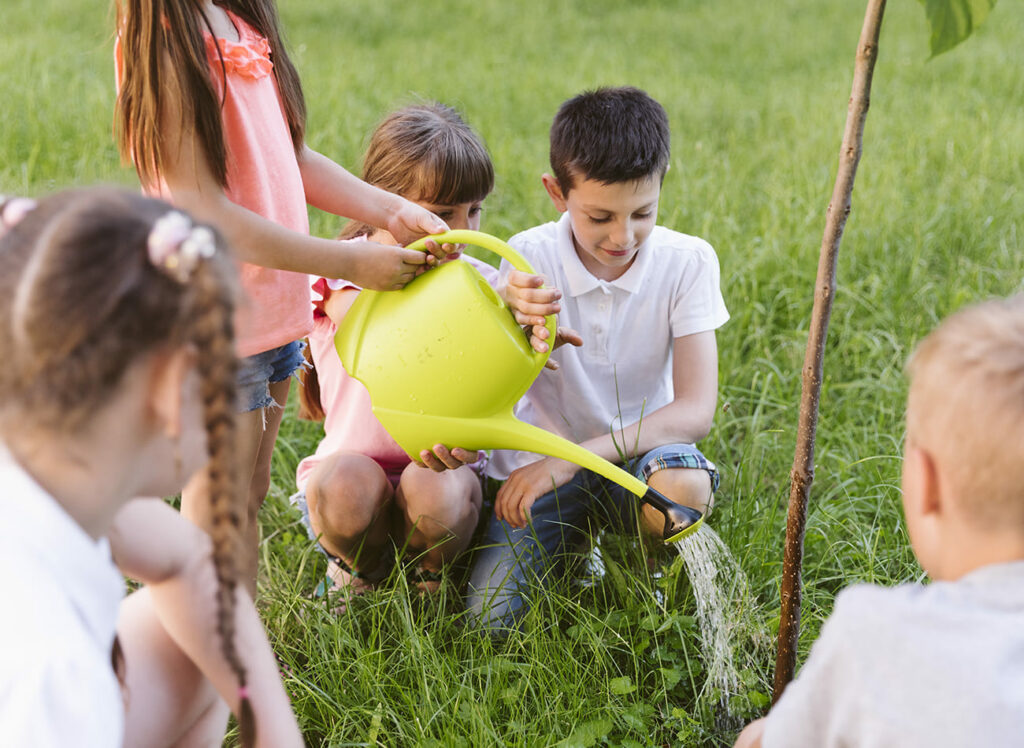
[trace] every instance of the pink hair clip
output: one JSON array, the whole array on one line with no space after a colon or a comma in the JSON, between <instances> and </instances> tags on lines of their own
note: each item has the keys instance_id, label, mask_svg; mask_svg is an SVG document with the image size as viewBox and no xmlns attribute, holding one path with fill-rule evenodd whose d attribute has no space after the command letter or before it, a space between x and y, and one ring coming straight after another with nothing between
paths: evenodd
<instances>
[{"instance_id":1,"label":"pink hair clip","mask_svg":"<svg viewBox=\"0 0 1024 748\"><path fill-rule=\"evenodd\" d=\"M238 696L240 700L244 700L249 698L249 689L245 686L240 686L238 690Z\"/></svg>"},{"instance_id":2,"label":"pink hair clip","mask_svg":"<svg viewBox=\"0 0 1024 748\"><path fill-rule=\"evenodd\" d=\"M0 195L0 236L15 225L21 220L32 210L36 207L37 203L34 199L12 196Z\"/></svg>"},{"instance_id":3,"label":"pink hair clip","mask_svg":"<svg viewBox=\"0 0 1024 748\"><path fill-rule=\"evenodd\" d=\"M213 232L207 227L194 225L189 217L178 211L172 211L159 218L154 224L147 238L147 250L150 261L181 284L187 282L201 259L211 258L215 251L215 240Z\"/></svg>"}]
</instances>

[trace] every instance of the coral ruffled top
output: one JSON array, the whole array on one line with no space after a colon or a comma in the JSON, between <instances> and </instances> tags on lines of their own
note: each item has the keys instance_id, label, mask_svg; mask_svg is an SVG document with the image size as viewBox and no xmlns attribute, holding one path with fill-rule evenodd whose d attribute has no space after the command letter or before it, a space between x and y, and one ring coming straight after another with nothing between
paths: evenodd
<instances>
[{"instance_id":1,"label":"coral ruffled top","mask_svg":"<svg viewBox=\"0 0 1024 748\"><path fill-rule=\"evenodd\" d=\"M221 112L227 152L227 197L234 202L286 227L305 234L310 233L304 188L282 101L273 74L272 52L267 41L241 18L229 12L240 37L238 42L206 36L207 51L214 85L224 101ZM246 296L235 321L238 355L246 356L271 349L303 337L312 329L311 297L306 275L240 263L241 284ZM219 45L223 59L223 70L217 51Z\"/></svg>"},{"instance_id":2,"label":"coral ruffled top","mask_svg":"<svg viewBox=\"0 0 1024 748\"><path fill-rule=\"evenodd\" d=\"M231 201L287 228L308 234L309 226L303 183L284 108L273 72L272 50L267 40L241 18L227 10L239 36L238 42L214 37L204 32L211 77L218 100L222 101L221 114L226 149L227 183L225 194ZM239 269L243 295L235 320L237 353L242 357L269 350L306 336L312 328L311 294L306 275L239 262ZM162 180L151 193L174 201L170 191ZM122 63L119 42L115 50L119 81Z\"/></svg>"}]
</instances>

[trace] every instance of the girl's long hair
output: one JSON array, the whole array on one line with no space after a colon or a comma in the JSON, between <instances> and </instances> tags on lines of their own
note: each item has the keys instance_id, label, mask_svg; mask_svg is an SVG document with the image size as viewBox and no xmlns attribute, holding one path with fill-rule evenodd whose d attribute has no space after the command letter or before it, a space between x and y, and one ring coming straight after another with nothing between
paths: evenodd
<instances>
[{"instance_id":1,"label":"girl's long hair","mask_svg":"<svg viewBox=\"0 0 1024 748\"><path fill-rule=\"evenodd\" d=\"M121 46L122 71L115 112L115 133L122 158L133 163L144 185L151 186L157 182L165 163L174 157L174 145L161 140L161 114L178 108L181 132L194 129L210 169L221 186L227 187L226 151L221 116L222 100L218 98L202 31L213 32L198 0L115 0L117 28ZM273 70L296 153L303 146L305 132L306 110L299 76L283 44L276 7L272 0L223 0L217 5L238 15L266 38L270 46ZM225 72L222 58L213 72L223 80Z\"/></svg>"},{"instance_id":2,"label":"girl's long hair","mask_svg":"<svg viewBox=\"0 0 1024 748\"><path fill-rule=\"evenodd\" d=\"M219 239L213 257L201 259L186 282L177 280L151 263L146 246L155 221L173 209L167 203L116 189L98 188L60 193L44 199L20 221L0 234L0 345L6 360L0 371L0 430L6 434L29 422L43 429L75 432L116 393L132 363L161 346L195 345L206 431L213 516L213 557L217 578L218 629L223 653L244 688L247 674L234 642L241 492L236 489L234 449L236 366L232 325L236 286L233 264ZM247 698L243 698L239 718L244 745L252 745L255 721ZM120 678L120 647L116 642L112 656Z\"/></svg>"},{"instance_id":3,"label":"girl's long hair","mask_svg":"<svg viewBox=\"0 0 1024 748\"><path fill-rule=\"evenodd\" d=\"M492 191L494 184L493 165L485 145L454 108L435 102L407 106L390 114L375 129L364 157L362 178L368 183L411 200L443 205L451 205L482 200ZM321 401L319 380L307 346L305 356L310 365L302 369L299 416L309 420L322 420L325 416ZM349 239L373 234L378 228L352 220L345 227L338 238Z\"/></svg>"}]
</instances>

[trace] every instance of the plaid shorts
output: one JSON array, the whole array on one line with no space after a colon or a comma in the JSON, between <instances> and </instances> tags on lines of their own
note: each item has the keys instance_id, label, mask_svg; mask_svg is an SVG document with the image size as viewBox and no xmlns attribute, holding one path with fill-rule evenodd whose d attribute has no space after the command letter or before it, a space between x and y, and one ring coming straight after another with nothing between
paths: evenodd
<instances>
[{"instance_id":1,"label":"plaid shorts","mask_svg":"<svg viewBox=\"0 0 1024 748\"><path fill-rule=\"evenodd\" d=\"M654 473L660 470L674 468L704 469L708 473L711 479L713 492L717 491L720 483L720 476L715 465L702 454L693 444L670 444L653 449L631 466L633 474L647 482Z\"/></svg>"}]
</instances>

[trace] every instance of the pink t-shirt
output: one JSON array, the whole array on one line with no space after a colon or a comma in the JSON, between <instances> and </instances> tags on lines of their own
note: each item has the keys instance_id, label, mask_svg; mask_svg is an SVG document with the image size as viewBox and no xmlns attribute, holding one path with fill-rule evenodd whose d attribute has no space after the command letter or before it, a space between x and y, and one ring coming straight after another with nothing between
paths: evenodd
<instances>
[{"instance_id":1,"label":"pink t-shirt","mask_svg":"<svg viewBox=\"0 0 1024 748\"><path fill-rule=\"evenodd\" d=\"M303 459L297 467L296 482L299 490L303 490L312 471L325 457L342 450L363 454L375 460L394 483L411 460L405 452L387 432L373 413L369 393L361 383L349 375L342 365L335 348L334 339L337 328L324 311L324 305L331 292L346 289L360 290L358 286L342 280L330 280L311 276L314 295L314 329L309 335L309 349L319 377L321 406L326 414L324 423L325 435L314 454ZM493 266L466 255L461 257L477 269L492 286L497 284L498 272Z\"/></svg>"},{"instance_id":2,"label":"pink t-shirt","mask_svg":"<svg viewBox=\"0 0 1024 748\"><path fill-rule=\"evenodd\" d=\"M239 35L239 42L222 39L215 40L204 30L207 54L216 95L222 101L221 116L226 148L227 184L225 194L231 201L287 228L308 234L309 227L304 188L282 101L277 86L268 42L240 17L226 10ZM244 294L235 317L236 349L241 357L269 350L304 337L311 330L310 294L306 275L239 262L240 281ZM153 193L166 198L170 194L163 181ZM115 49L119 81L122 61L119 42ZM223 69L217 51L218 44L223 58Z\"/></svg>"}]
</instances>

